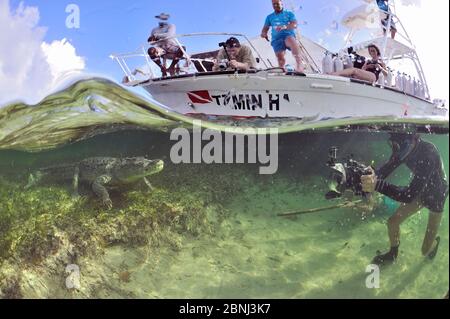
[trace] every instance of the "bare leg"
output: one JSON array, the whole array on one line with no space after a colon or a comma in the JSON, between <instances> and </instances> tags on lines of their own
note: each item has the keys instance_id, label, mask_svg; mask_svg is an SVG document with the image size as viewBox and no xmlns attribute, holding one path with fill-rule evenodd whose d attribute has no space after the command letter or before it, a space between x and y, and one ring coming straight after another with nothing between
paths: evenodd
<instances>
[{"instance_id":1,"label":"bare leg","mask_svg":"<svg viewBox=\"0 0 450 319\"><path fill-rule=\"evenodd\" d=\"M161 62L161 59L156 48L153 47L148 50L148 53L153 62L158 65L161 70L162 74L162 77L166 77L167 76L167 72L165 64L166 63L165 58L163 62Z\"/></svg>"},{"instance_id":2,"label":"bare leg","mask_svg":"<svg viewBox=\"0 0 450 319\"><path fill-rule=\"evenodd\" d=\"M435 248L436 244L436 238L439 227L441 223L443 213L439 213L431 212L430 210L428 223L426 232L422 247L422 253L424 256L428 256L433 249Z\"/></svg>"},{"instance_id":3,"label":"bare leg","mask_svg":"<svg viewBox=\"0 0 450 319\"><path fill-rule=\"evenodd\" d=\"M359 79L365 81L372 83L376 82L376 78L375 74L372 73L367 71L356 68L349 68L351 69L346 69L339 72L334 72L329 74L333 75L347 77Z\"/></svg>"},{"instance_id":4,"label":"bare leg","mask_svg":"<svg viewBox=\"0 0 450 319\"><path fill-rule=\"evenodd\" d=\"M392 29L391 31L391 35L392 39L396 39L395 38L397 31L398 30Z\"/></svg>"},{"instance_id":5,"label":"bare leg","mask_svg":"<svg viewBox=\"0 0 450 319\"><path fill-rule=\"evenodd\" d=\"M377 256L373 259L372 263L378 265L386 265L392 263L397 259L400 242L400 225L409 217L420 211L421 205L416 201L408 204L402 204L395 214L389 219L388 224L388 231L390 242L391 248L389 252Z\"/></svg>"},{"instance_id":6,"label":"bare leg","mask_svg":"<svg viewBox=\"0 0 450 319\"><path fill-rule=\"evenodd\" d=\"M177 75L177 72L176 67L179 61L179 59L178 58L174 58L172 61L171 65L169 66L168 70L171 76L173 76Z\"/></svg>"},{"instance_id":7,"label":"bare leg","mask_svg":"<svg viewBox=\"0 0 450 319\"><path fill-rule=\"evenodd\" d=\"M291 49L293 55L296 61L296 71L301 72L302 72L303 74L304 70L302 62L301 53L300 47L295 37L289 37L287 39L286 37L285 44L286 46Z\"/></svg>"},{"instance_id":8,"label":"bare leg","mask_svg":"<svg viewBox=\"0 0 450 319\"><path fill-rule=\"evenodd\" d=\"M417 201L407 204L402 203L394 215L389 219L388 224L388 231L391 247L395 247L399 246L400 242L400 225L407 219L411 216L417 213L422 207Z\"/></svg>"},{"instance_id":9,"label":"bare leg","mask_svg":"<svg viewBox=\"0 0 450 319\"><path fill-rule=\"evenodd\" d=\"M286 63L285 56L285 51L280 51L275 53L278 60L279 67L284 69Z\"/></svg>"}]
</instances>

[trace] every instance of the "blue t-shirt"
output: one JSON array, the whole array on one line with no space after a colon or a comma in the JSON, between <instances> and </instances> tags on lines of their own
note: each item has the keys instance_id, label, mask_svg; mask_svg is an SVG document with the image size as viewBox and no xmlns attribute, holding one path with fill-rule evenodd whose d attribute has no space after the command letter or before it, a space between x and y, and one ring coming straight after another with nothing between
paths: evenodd
<instances>
[{"instance_id":1,"label":"blue t-shirt","mask_svg":"<svg viewBox=\"0 0 450 319\"><path fill-rule=\"evenodd\" d=\"M265 26L272 27L272 41L276 40L277 38L287 36L291 36L295 37L295 30L286 30L276 31L274 27L281 26L286 26L290 23L296 21L296 18L293 12L284 10L278 14L274 12L267 17L265 22Z\"/></svg>"},{"instance_id":2,"label":"blue t-shirt","mask_svg":"<svg viewBox=\"0 0 450 319\"><path fill-rule=\"evenodd\" d=\"M389 12L389 7L386 1L387 0L377 0L378 7L382 10L388 12Z\"/></svg>"}]
</instances>

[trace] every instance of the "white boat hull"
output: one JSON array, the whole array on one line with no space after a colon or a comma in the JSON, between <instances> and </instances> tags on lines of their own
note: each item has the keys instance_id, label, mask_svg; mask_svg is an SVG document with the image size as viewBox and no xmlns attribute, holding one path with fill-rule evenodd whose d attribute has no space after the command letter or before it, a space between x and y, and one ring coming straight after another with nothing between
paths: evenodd
<instances>
[{"instance_id":1,"label":"white boat hull","mask_svg":"<svg viewBox=\"0 0 450 319\"><path fill-rule=\"evenodd\" d=\"M388 117L400 120L415 119L430 119L430 121L448 121L448 109L436 106L431 102L391 89L383 88L366 83L358 83L347 78L322 75L306 75L308 76L270 73L265 71L248 74L210 74L155 80L139 84L149 92L153 98L171 110L186 115L201 114L221 116L275 118L298 118L318 121L354 118Z\"/></svg>"}]
</instances>

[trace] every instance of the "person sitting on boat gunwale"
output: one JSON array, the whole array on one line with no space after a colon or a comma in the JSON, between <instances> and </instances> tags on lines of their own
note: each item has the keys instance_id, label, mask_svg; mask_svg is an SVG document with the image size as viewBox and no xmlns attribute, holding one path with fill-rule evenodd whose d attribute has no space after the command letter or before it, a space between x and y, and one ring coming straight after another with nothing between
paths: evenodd
<instances>
[{"instance_id":1,"label":"person sitting on boat gunwale","mask_svg":"<svg viewBox=\"0 0 450 319\"><path fill-rule=\"evenodd\" d=\"M367 60L361 69L357 68L351 68L347 69L337 72L330 73L330 75L334 75L338 76L349 77L373 83L377 81L381 72L386 76L388 75L388 71L386 66L381 59L381 51L376 45L372 44L368 46L369 55L371 55L372 59Z\"/></svg>"},{"instance_id":2,"label":"person sitting on boat gunwale","mask_svg":"<svg viewBox=\"0 0 450 319\"><path fill-rule=\"evenodd\" d=\"M246 71L256 68L256 61L253 54L251 49L247 46L241 44L237 38L231 36L224 44L226 45L219 52L217 56L216 61L213 67L213 71L238 70L242 70Z\"/></svg>"},{"instance_id":3,"label":"person sitting on boat gunwale","mask_svg":"<svg viewBox=\"0 0 450 319\"><path fill-rule=\"evenodd\" d=\"M163 77L167 76L168 71L172 77L179 72L179 68L177 71L178 62L183 58L184 54L177 42L173 39L166 39L176 35L176 25L166 22L170 18L169 14L162 13L154 17L160 20L158 27L153 29L148 40L149 43L159 41L152 47L148 48L148 53L153 62L160 67ZM171 59L172 61L168 69L166 68L166 59Z\"/></svg>"}]
</instances>

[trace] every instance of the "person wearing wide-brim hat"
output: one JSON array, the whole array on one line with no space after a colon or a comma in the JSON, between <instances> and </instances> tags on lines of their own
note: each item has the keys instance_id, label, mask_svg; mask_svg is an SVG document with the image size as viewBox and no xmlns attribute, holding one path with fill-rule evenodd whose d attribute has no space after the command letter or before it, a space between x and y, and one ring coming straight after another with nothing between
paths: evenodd
<instances>
[{"instance_id":1,"label":"person wearing wide-brim hat","mask_svg":"<svg viewBox=\"0 0 450 319\"><path fill-rule=\"evenodd\" d=\"M170 17L170 15L166 13L162 13L154 17L160 20L158 27L153 29L149 38L148 41L153 46L149 48L148 53L153 62L160 67L163 77L167 76L167 71L172 75L176 75L178 62L183 58L184 54L175 39L173 38L176 34L176 27L174 24L166 22ZM173 60L169 68L166 68L166 59Z\"/></svg>"},{"instance_id":2,"label":"person wearing wide-brim hat","mask_svg":"<svg viewBox=\"0 0 450 319\"><path fill-rule=\"evenodd\" d=\"M165 21L169 20L170 16L170 15L166 13L162 13L154 17L160 20Z\"/></svg>"}]
</instances>

